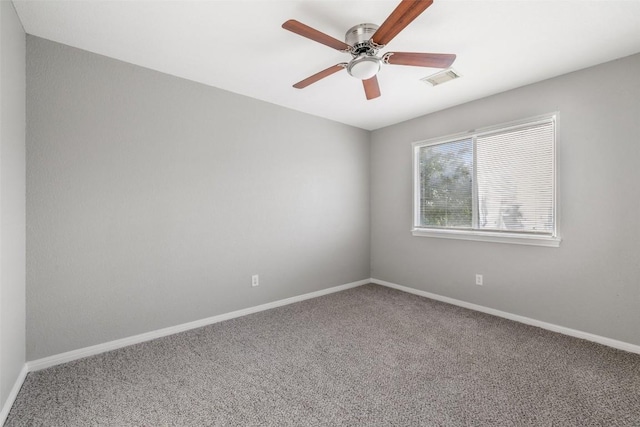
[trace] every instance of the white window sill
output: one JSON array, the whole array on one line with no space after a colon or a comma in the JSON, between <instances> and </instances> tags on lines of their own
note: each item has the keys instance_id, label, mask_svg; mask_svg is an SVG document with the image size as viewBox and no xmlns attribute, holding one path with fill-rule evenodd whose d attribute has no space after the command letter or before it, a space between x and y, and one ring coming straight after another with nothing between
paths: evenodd
<instances>
[{"instance_id":1,"label":"white window sill","mask_svg":"<svg viewBox=\"0 0 640 427\"><path fill-rule=\"evenodd\" d=\"M419 228L414 228L412 231L413 236L429 237L466 240L489 242L539 246L554 247L559 247L561 239L559 237L517 234L513 233L485 232L469 230L442 230Z\"/></svg>"}]
</instances>

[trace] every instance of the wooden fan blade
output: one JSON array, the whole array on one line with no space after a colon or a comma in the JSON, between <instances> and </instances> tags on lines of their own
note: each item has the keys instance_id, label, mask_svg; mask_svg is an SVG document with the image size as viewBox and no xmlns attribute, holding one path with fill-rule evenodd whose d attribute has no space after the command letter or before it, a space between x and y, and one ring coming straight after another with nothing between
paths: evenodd
<instances>
[{"instance_id":1,"label":"wooden fan blade","mask_svg":"<svg viewBox=\"0 0 640 427\"><path fill-rule=\"evenodd\" d=\"M390 52L385 55L385 62L394 65L401 65L425 67L438 68L447 68L457 59L455 54L418 53L400 52Z\"/></svg>"},{"instance_id":2,"label":"wooden fan blade","mask_svg":"<svg viewBox=\"0 0 640 427\"><path fill-rule=\"evenodd\" d=\"M293 85L294 88L301 89L306 87L316 82L337 72L344 69L345 64L338 64L333 66L319 72Z\"/></svg>"},{"instance_id":3,"label":"wooden fan blade","mask_svg":"<svg viewBox=\"0 0 640 427\"><path fill-rule=\"evenodd\" d=\"M378 97L381 95L377 78L377 76L373 76L372 78L363 81L362 80L367 100L370 100Z\"/></svg>"},{"instance_id":4,"label":"wooden fan blade","mask_svg":"<svg viewBox=\"0 0 640 427\"><path fill-rule=\"evenodd\" d=\"M433 3L433 0L402 0L398 6L376 31L370 40L379 45L386 45L400 32L425 10Z\"/></svg>"},{"instance_id":5,"label":"wooden fan blade","mask_svg":"<svg viewBox=\"0 0 640 427\"><path fill-rule=\"evenodd\" d=\"M282 26L282 28L317 42L338 50L350 50L351 46L343 42L295 20L287 20Z\"/></svg>"}]
</instances>

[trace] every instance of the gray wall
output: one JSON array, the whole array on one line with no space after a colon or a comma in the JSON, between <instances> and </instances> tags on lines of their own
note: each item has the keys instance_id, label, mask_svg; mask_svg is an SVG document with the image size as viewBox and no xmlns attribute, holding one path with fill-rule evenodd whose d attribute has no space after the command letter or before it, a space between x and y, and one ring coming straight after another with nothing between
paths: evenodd
<instances>
[{"instance_id":1,"label":"gray wall","mask_svg":"<svg viewBox=\"0 0 640 427\"><path fill-rule=\"evenodd\" d=\"M25 34L11 2L0 0L0 254L0 408L2 408L25 362Z\"/></svg>"},{"instance_id":2,"label":"gray wall","mask_svg":"<svg viewBox=\"0 0 640 427\"><path fill-rule=\"evenodd\" d=\"M457 299L635 344L640 344L640 89L640 54L517 89L375 131L372 135L372 277ZM559 110L558 166L561 248L551 248L418 237L411 236L412 189L411 142L511 121ZM474 273L484 274L484 287L474 285Z\"/></svg>"},{"instance_id":3,"label":"gray wall","mask_svg":"<svg viewBox=\"0 0 640 427\"><path fill-rule=\"evenodd\" d=\"M27 248L27 360L31 360L370 277L369 176L370 152L368 132L30 36L27 40ZM260 274L260 287L250 287L251 274Z\"/></svg>"}]
</instances>

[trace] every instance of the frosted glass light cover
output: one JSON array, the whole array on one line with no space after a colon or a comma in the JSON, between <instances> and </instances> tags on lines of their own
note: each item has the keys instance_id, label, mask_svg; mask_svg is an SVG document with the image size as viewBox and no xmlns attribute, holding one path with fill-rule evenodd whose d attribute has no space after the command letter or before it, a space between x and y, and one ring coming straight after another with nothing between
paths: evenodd
<instances>
[{"instance_id":1,"label":"frosted glass light cover","mask_svg":"<svg viewBox=\"0 0 640 427\"><path fill-rule=\"evenodd\" d=\"M347 68L350 75L354 77L362 80L366 80L371 78L377 74L380 69L380 61L378 57L372 56L360 56L360 57L353 59L349 64Z\"/></svg>"}]
</instances>

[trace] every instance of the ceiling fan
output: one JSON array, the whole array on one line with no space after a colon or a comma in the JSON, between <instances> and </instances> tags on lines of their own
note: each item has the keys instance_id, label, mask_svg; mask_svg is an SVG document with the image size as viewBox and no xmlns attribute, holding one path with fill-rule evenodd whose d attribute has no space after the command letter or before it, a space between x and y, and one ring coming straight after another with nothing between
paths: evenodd
<instances>
[{"instance_id":1,"label":"ceiling fan","mask_svg":"<svg viewBox=\"0 0 640 427\"><path fill-rule=\"evenodd\" d=\"M378 57L378 51L383 48L399 33L432 4L434 0L402 0L392 13L380 26L369 23L360 24L348 29L343 42L295 20L288 20L281 26L285 29L345 53L349 53L352 57L351 61L337 64L319 72L293 85L294 88L301 89L310 85L343 69L347 70L350 75L362 81L366 97L369 101L380 96L377 74L383 64L429 67L436 68L448 68L454 61L457 55L449 54L402 52L388 52Z\"/></svg>"}]
</instances>

